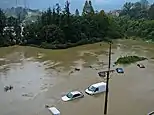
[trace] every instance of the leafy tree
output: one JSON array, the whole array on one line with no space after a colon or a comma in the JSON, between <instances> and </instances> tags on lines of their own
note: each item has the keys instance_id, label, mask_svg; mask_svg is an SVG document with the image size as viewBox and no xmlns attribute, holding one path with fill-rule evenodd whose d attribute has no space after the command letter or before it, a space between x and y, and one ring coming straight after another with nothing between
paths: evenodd
<instances>
[{"instance_id":1,"label":"leafy tree","mask_svg":"<svg viewBox=\"0 0 154 115\"><path fill-rule=\"evenodd\" d=\"M89 4L90 14L94 14L94 8L93 8L91 0L89 0Z\"/></svg>"},{"instance_id":2,"label":"leafy tree","mask_svg":"<svg viewBox=\"0 0 154 115\"><path fill-rule=\"evenodd\" d=\"M86 0L85 3L83 10L82 15L93 14L94 14L94 11L91 0L89 0L89 2Z\"/></svg>"},{"instance_id":3,"label":"leafy tree","mask_svg":"<svg viewBox=\"0 0 154 115\"><path fill-rule=\"evenodd\" d=\"M40 36L42 40L42 42L50 43L53 44L60 43L64 43L64 34L62 30L57 26L52 24L53 25L48 25L43 27L41 31L41 35L40 33L41 36Z\"/></svg>"},{"instance_id":4,"label":"leafy tree","mask_svg":"<svg viewBox=\"0 0 154 115\"><path fill-rule=\"evenodd\" d=\"M89 11L88 12L89 4L87 0L86 0L84 5L82 15L86 15Z\"/></svg>"},{"instance_id":5,"label":"leafy tree","mask_svg":"<svg viewBox=\"0 0 154 115\"><path fill-rule=\"evenodd\" d=\"M123 9L120 15L130 15L130 12L133 6L133 3L129 2L127 2L123 5Z\"/></svg>"},{"instance_id":6,"label":"leafy tree","mask_svg":"<svg viewBox=\"0 0 154 115\"><path fill-rule=\"evenodd\" d=\"M18 18L11 17L7 18L5 16L1 9L0 12L0 46L6 46L23 43L25 45L33 45L45 48L66 48L74 46L102 41L108 41L111 39L124 38L122 37L128 38L133 36L138 37L142 39L154 40L154 20L153 22L154 16L153 14L154 10L154 3L148 10L148 2L145 0L133 3L129 2L125 3L119 17L116 17L111 15L107 15L103 10L95 12L91 1L86 0L83 9L81 17L77 8L74 15L70 13L70 4L67 0L63 10L58 3L52 8L54 9L49 8L45 11L41 15L36 22L30 24L26 24L24 27L23 36L21 36L21 16L19 12ZM6 31L4 31L5 26L8 26Z\"/></svg>"},{"instance_id":7,"label":"leafy tree","mask_svg":"<svg viewBox=\"0 0 154 115\"><path fill-rule=\"evenodd\" d=\"M1 9L0 10L0 34L2 35L3 34L3 30L6 25L6 19L5 15Z\"/></svg>"},{"instance_id":8,"label":"leafy tree","mask_svg":"<svg viewBox=\"0 0 154 115\"><path fill-rule=\"evenodd\" d=\"M75 16L79 16L79 11L80 10L76 9L75 14Z\"/></svg>"},{"instance_id":9,"label":"leafy tree","mask_svg":"<svg viewBox=\"0 0 154 115\"><path fill-rule=\"evenodd\" d=\"M142 10L143 9L148 9L149 2L146 0L140 0Z\"/></svg>"},{"instance_id":10,"label":"leafy tree","mask_svg":"<svg viewBox=\"0 0 154 115\"><path fill-rule=\"evenodd\" d=\"M148 11L149 17L150 19L154 19L154 4L152 4L149 9Z\"/></svg>"}]
</instances>

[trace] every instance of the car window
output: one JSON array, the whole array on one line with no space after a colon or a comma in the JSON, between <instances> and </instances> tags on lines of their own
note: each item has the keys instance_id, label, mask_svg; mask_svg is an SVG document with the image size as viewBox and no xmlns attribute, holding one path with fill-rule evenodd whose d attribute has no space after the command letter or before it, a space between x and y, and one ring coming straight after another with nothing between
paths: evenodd
<instances>
[{"instance_id":1,"label":"car window","mask_svg":"<svg viewBox=\"0 0 154 115\"><path fill-rule=\"evenodd\" d=\"M99 91L99 88L97 88L96 87L95 92Z\"/></svg>"},{"instance_id":2,"label":"car window","mask_svg":"<svg viewBox=\"0 0 154 115\"><path fill-rule=\"evenodd\" d=\"M80 94L75 94L73 97L75 98L76 97L80 96Z\"/></svg>"},{"instance_id":3,"label":"car window","mask_svg":"<svg viewBox=\"0 0 154 115\"><path fill-rule=\"evenodd\" d=\"M66 95L68 98L72 98L73 97L72 93L69 93Z\"/></svg>"},{"instance_id":4,"label":"car window","mask_svg":"<svg viewBox=\"0 0 154 115\"><path fill-rule=\"evenodd\" d=\"M95 91L97 89L93 86L91 86L87 88L89 89L87 90L91 91Z\"/></svg>"}]
</instances>

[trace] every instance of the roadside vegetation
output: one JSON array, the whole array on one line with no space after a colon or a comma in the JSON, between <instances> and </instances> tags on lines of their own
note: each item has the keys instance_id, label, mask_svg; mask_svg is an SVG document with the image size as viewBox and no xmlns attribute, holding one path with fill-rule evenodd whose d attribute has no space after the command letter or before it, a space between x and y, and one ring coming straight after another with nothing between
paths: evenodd
<instances>
[{"instance_id":1,"label":"roadside vegetation","mask_svg":"<svg viewBox=\"0 0 154 115\"><path fill-rule=\"evenodd\" d=\"M148 59L144 57L132 56L126 56L118 58L116 62L115 61L116 66L118 64L127 64L136 63L136 62L145 60Z\"/></svg>"},{"instance_id":2,"label":"roadside vegetation","mask_svg":"<svg viewBox=\"0 0 154 115\"><path fill-rule=\"evenodd\" d=\"M37 21L30 24L23 25L24 29L22 30L20 24L22 24L22 20L19 12L17 18L11 17L6 18L6 17L2 10L0 10L0 46L8 46L17 44L20 45L27 45L45 48L58 49L62 49L75 46L92 43L103 41L109 41L114 39L125 38L130 39L128 38L137 37L144 40L154 40L154 4L149 4L147 0L143 0L134 3L126 2L123 6L122 10L116 16L111 13L105 13L104 10L99 11L95 11L91 1L86 1L81 14L77 8L74 14L70 14L70 4L67 0L63 10L58 3L52 8L54 9L48 8L46 12L42 12L42 15L38 17ZM22 31L22 35L21 32Z\"/></svg>"}]
</instances>

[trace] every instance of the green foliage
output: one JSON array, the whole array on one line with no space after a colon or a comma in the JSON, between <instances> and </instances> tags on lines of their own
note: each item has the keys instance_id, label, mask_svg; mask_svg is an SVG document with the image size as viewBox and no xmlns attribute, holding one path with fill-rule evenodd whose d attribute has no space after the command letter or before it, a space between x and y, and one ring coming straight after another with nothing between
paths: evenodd
<instances>
[{"instance_id":1,"label":"green foliage","mask_svg":"<svg viewBox=\"0 0 154 115\"><path fill-rule=\"evenodd\" d=\"M79 16L80 14L79 15L79 11L80 10L76 9L75 14L75 16Z\"/></svg>"},{"instance_id":2,"label":"green foliage","mask_svg":"<svg viewBox=\"0 0 154 115\"><path fill-rule=\"evenodd\" d=\"M149 40L154 40L154 19L154 14L153 16L154 8L154 4L150 6L149 5L147 0L142 0L138 2L134 3L128 2L125 3L122 10L118 16L107 15L103 10L94 12L94 9L91 1L86 0L83 9L82 16L79 15L79 11L77 8L74 15L70 13L70 4L67 0L63 10L58 3L52 8L54 9L49 8L45 11L41 13L43 14L38 18L36 22L30 23L25 25L23 32L22 31L23 36L21 36L21 28L20 24L22 23L22 15L19 11L16 18L12 17L6 18L1 9L0 12L0 46L6 46L15 44L30 45L39 47L56 49L57 48L66 48L75 46L89 43L93 43L103 41L109 41L112 39L135 37L138 37ZM5 32L4 29L7 25L7 29Z\"/></svg>"},{"instance_id":3,"label":"green foliage","mask_svg":"<svg viewBox=\"0 0 154 115\"><path fill-rule=\"evenodd\" d=\"M147 0L142 0L139 2L134 3L128 2L126 2L123 7L123 9L120 14L120 16L128 16L132 19L148 19L149 17L148 13L149 3Z\"/></svg>"},{"instance_id":4,"label":"green foliage","mask_svg":"<svg viewBox=\"0 0 154 115\"><path fill-rule=\"evenodd\" d=\"M94 14L94 8L93 8L91 0L89 0L89 2L86 0L85 3L82 14L83 16L89 14Z\"/></svg>"},{"instance_id":5,"label":"green foliage","mask_svg":"<svg viewBox=\"0 0 154 115\"><path fill-rule=\"evenodd\" d=\"M5 15L1 9L0 10L0 34L2 35L4 27L6 26L6 19Z\"/></svg>"},{"instance_id":6,"label":"green foliage","mask_svg":"<svg viewBox=\"0 0 154 115\"><path fill-rule=\"evenodd\" d=\"M140 61L146 60L147 58L135 56L126 56L118 58L118 60L114 63L117 64L129 64L134 63Z\"/></svg>"},{"instance_id":7,"label":"green foliage","mask_svg":"<svg viewBox=\"0 0 154 115\"><path fill-rule=\"evenodd\" d=\"M25 45L34 44L36 44L44 48L54 48L52 49L59 48L66 48L84 44L98 42L104 40L108 36L107 34L110 26L107 15L105 14L103 10L97 14L80 16L78 10L76 10L76 14L75 16L71 14L70 15L69 6L70 4L67 0L65 7L63 11L55 10L55 8L54 7L52 11L50 8L45 12L43 12L41 18L36 23L29 25L26 26L24 30L24 35ZM91 2L89 2L90 6L92 6ZM60 9L62 8L57 8Z\"/></svg>"},{"instance_id":8,"label":"green foliage","mask_svg":"<svg viewBox=\"0 0 154 115\"><path fill-rule=\"evenodd\" d=\"M62 30L57 26L53 24L52 25L48 25L43 27L40 33L40 37L42 42L50 43L55 44L62 43L66 42L64 40L64 34Z\"/></svg>"},{"instance_id":9,"label":"green foliage","mask_svg":"<svg viewBox=\"0 0 154 115\"><path fill-rule=\"evenodd\" d=\"M154 20L154 4L152 4L149 9L148 14L149 14L149 18Z\"/></svg>"}]
</instances>

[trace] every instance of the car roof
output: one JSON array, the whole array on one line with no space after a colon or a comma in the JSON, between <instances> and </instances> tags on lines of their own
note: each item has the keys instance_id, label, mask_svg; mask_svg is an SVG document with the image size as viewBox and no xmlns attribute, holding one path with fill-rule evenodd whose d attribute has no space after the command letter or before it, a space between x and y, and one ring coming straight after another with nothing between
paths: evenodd
<instances>
[{"instance_id":1,"label":"car roof","mask_svg":"<svg viewBox=\"0 0 154 115\"><path fill-rule=\"evenodd\" d=\"M81 94L81 92L79 91L73 91L70 93L74 95L77 94Z\"/></svg>"},{"instance_id":2,"label":"car roof","mask_svg":"<svg viewBox=\"0 0 154 115\"><path fill-rule=\"evenodd\" d=\"M123 70L123 68L117 68L117 70Z\"/></svg>"},{"instance_id":3,"label":"car roof","mask_svg":"<svg viewBox=\"0 0 154 115\"><path fill-rule=\"evenodd\" d=\"M101 86L105 86L107 84L103 82L101 82L99 83L94 84L91 86L97 87Z\"/></svg>"}]
</instances>

